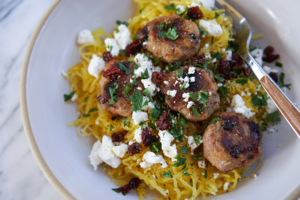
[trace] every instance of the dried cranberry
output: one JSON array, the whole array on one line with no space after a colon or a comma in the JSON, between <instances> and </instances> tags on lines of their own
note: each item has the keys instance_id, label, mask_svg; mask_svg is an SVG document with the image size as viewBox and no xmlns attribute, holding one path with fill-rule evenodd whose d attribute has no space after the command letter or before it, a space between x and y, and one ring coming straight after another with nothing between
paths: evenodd
<instances>
[{"instance_id":1,"label":"dried cranberry","mask_svg":"<svg viewBox=\"0 0 300 200\"><path fill-rule=\"evenodd\" d=\"M158 128L161 130L167 130L169 128L170 124L170 120L168 118L168 113L166 110L159 119L157 123Z\"/></svg>"},{"instance_id":2,"label":"dried cranberry","mask_svg":"<svg viewBox=\"0 0 300 200\"><path fill-rule=\"evenodd\" d=\"M157 83L165 80L167 74L165 73L153 72L152 75L152 81L155 83Z\"/></svg>"},{"instance_id":3,"label":"dried cranberry","mask_svg":"<svg viewBox=\"0 0 300 200\"><path fill-rule=\"evenodd\" d=\"M271 77L275 83L278 83L278 75L276 73L272 72L268 75Z\"/></svg>"},{"instance_id":4,"label":"dried cranberry","mask_svg":"<svg viewBox=\"0 0 300 200\"><path fill-rule=\"evenodd\" d=\"M142 49L143 45L142 45L144 40L142 39L138 39L134 41L131 44L127 45L126 50L125 48L126 56L130 57L128 56L133 55L138 52Z\"/></svg>"},{"instance_id":5,"label":"dried cranberry","mask_svg":"<svg viewBox=\"0 0 300 200\"><path fill-rule=\"evenodd\" d=\"M204 64L205 60L205 55L203 52L203 54L196 56L192 57L192 60L193 64L202 64L200 65Z\"/></svg>"},{"instance_id":6,"label":"dried cranberry","mask_svg":"<svg viewBox=\"0 0 300 200\"><path fill-rule=\"evenodd\" d=\"M230 79L230 75L231 69L229 61L222 57L219 61L219 70L221 75L226 79Z\"/></svg>"},{"instance_id":7,"label":"dried cranberry","mask_svg":"<svg viewBox=\"0 0 300 200\"><path fill-rule=\"evenodd\" d=\"M122 75L124 72L118 68L111 68L109 69L104 71L103 73L103 77L105 77L113 75Z\"/></svg>"},{"instance_id":8,"label":"dried cranberry","mask_svg":"<svg viewBox=\"0 0 300 200\"><path fill-rule=\"evenodd\" d=\"M119 142L123 141L124 137L124 134L120 133L114 133L112 136L112 141L115 142Z\"/></svg>"},{"instance_id":9,"label":"dried cranberry","mask_svg":"<svg viewBox=\"0 0 300 200\"><path fill-rule=\"evenodd\" d=\"M202 12L198 6L194 7L192 7L188 10L187 14L189 18L194 19L199 19L204 17L203 13Z\"/></svg>"},{"instance_id":10,"label":"dried cranberry","mask_svg":"<svg viewBox=\"0 0 300 200\"><path fill-rule=\"evenodd\" d=\"M264 49L263 54L267 56L269 55L272 55L274 51L274 48L272 46L268 46Z\"/></svg>"},{"instance_id":11,"label":"dried cranberry","mask_svg":"<svg viewBox=\"0 0 300 200\"><path fill-rule=\"evenodd\" d=\"M273 55L269 55L265 57L263 57L263 61L268 62L270 63L274 61L280 57L279 54L275 54Z\"/></svg>"},{"instance_id":12,"label":"dried cranberry","mask_svg":"<svg viewBox=\"0 0 300 200\"><path fill-rule=\"evenodd\" d=\"M131 189L137 189L142 182L140 179L136 178L132 178L127 185L124 186L117 189L118 190L124 195L128 193Z\"/></svg>"},{"instance_id":13,"label":"dried cranberry","mask_svg":"<svg viewBox=\"0 0 300 200\"><path fill-rule=\"evenodd\" d=\"M273 54L274 50L275 49L271 46L267 46L264 50L263 53L265 56L263 58L264 61L267 62L272 62L279 58L280 57L279 54Z\"/></svg>"},{"instance_id":14,"label":"dried cranberry","mask_svg":"<svg viewBox=\"0 0 300 200\"><path fill-rule=\"evenodd\" d=\"M244 62L242 58L237 54L233 54L232 56L232 60L235 65L238 66L243 66Z\"/></svg>"},{"instance_id":15,"label":"dried cranberry","mask_svg":"<svg viewBox=\"0 0 300 200\"><path fill-rule=\"evenodd\" d=\"M250 68L246 67L243 67L241 68L245 76L248 77L251 75Z\"/></svg>"},{"instance_id":16,"label":"dried cranberry","mask_svg":"<svg viewBox=\"0 0 300 200\"><path fill-rule=\"evenodd\" d=\"M150 133L150 132L147 127L143 129L142 134L142 141L145 147L147 147L153 142L157 142L159 139Z\"/></svg>"},{"instance_id":17,"label":"dried cranberry","mask_svg":"<svg viewBox=\"0 0 300 200\"><path fill-rule=\"evenodd\" d=\"M112 54L108 51L107 51L103 53L103 57L104 61L108 62L112 60L113 60L113 58Z\"/></svg>"},{"instance_id":18,"label":"dried cranberry","mask_svg":"<svg viewBox=\"0 0 300 200\"><path fill-rule=\"evenodd\" d=\"M134 144L131 144L128 148L129 155L131 156L135 154L140 152L142 150L142 146L141 145L137 143L132 143Z\"/></svg>"}]
</instances>

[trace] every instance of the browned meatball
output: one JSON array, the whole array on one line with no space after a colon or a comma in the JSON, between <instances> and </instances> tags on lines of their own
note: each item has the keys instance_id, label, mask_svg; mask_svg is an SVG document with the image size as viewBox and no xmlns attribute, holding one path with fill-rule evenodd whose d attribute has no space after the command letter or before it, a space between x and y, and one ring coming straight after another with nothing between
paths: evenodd
<instances>
[{"instance_id":1,"label":"browned meatball","mask_svg":"<svg viewBox=\"0 0 300 200\"><path fill-rule=\"evenodd\" d=\"M147 23L145 27L139 32L139 38L148 39L145 46L147 50L151 52L156 58L161 58L162 61L168 63L172 63L177 61L190 59L192 57L198 52L200 45L200 33L198 28L196 24L190 20L186 20L176 15L167 16L159 17ZM171 37L166 36L164 33L170 33Z\"/></svg>"},{"instance_id":2,"label":"browned meatball","mask_svg":"<svg viewBox=\"0 0 300 200\"><path fill-rule=\"evenodd\" d=\"M216 122L209 125L206 130L203 137L203 153L205 158L213 165L222 172L227 173L232 170L236 168L240 168L248 166L252 164L256 159L262 155L261 145L262 143L262 134L259 128L258 124L251 120L245 118L234 113L220 113L221 120Z\"/></svg>"},{"instance_id":3,"label":"browned meatball","mask_svg":"<svg viewBox=\"0 0 300 200\"><path fill-rule=\"evenodd\" d=\"M199 121L208 119L213 113L219 110L220 104L220 99L218 93L217 94L218 87L215 82L211 71L207 69L202 69L195 67L191 66L187 66L172 72L168 74L165 80L160 85L161 90L162 94L166 97L166 101L169 106L173 110L180 112L187 120L194 121ZM205 104L201 103L202 98L200 98L200 93L206 93L208 99ZM174 91L176 91L175 97L174 95Z\"/></svg>"},{"instance_id":4,"label":"browned meatball","mask_svg":"<svg viewBox=\"0 0 300 200\"><path fill-rule=\"evenodd\" d=\"M100 105L103 109L111 112L116 115L120 115L126 117L132 114L131 108L132 106L129 96L134 92L139 91L142 93L144 87L140 80L137 80L136 84L134 85L132 89L127 95L123 95L122 93L124 90L126 84L130 84L130 79L134 79L132 74L133 68L133 64L127 61L120 62L127 68L131 75L128 75L123 71L119 69L119 64L117 60L112 60L106 64L104 70L103 75L100 81L100 90L99 95L97 98ZM116 84L118 84L118 88L115 93L116 97L114 105L108 105L111 100L111 96L108 88L116 88ZM136 89L139 87L140 90Z\"/></svg>"}]
</instances>

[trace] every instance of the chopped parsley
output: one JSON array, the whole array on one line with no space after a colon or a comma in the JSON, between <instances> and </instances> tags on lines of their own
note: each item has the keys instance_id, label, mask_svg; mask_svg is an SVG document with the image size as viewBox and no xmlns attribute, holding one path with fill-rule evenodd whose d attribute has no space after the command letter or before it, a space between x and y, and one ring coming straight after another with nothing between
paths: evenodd
<instances>
[{"instance_id":1,"label":"chopped parsley","mask_svg":"<svg viewBox=\"0 0 300 200\"><path fill-rule=\"evenodd\" d=\"M125 71L125 72L128 76L130 73L130 72L122 62L118 61L119 66L118 64L118 66L120 70Z\"/></svg>"},{"instance_id":2,"label":"chopped parsley","mask_svg":"<svg viewBox=\"0 0 300 200\"><path fill-rule=\"evenodd\" d=\"M215 118L210 121L210 124L216 122L216 121L220 121L222 119L219 117L217 117Z\"/></svg>"},{"instance_id":3,"label":"chopped parsley","mask_svg":"<svg viewBox=\"0 0 300 200\"><path fill-rule=\"evenodd\" d=\"M136 80L136 76L135 74L134 79L131 84L127 83L125 86L124 91L122 93L124 96L128 94L132 89L134 85L135 85L137 81Z\"/></svg>"},{"instance_id":4,"label":"chopped parsley","mask_svg":"<svg viewBox=\"0 0 300 200\"><path fill-rule=\"evenodd\" d=\"M120 190L116 189L112 189L113 191L117 193L121 193ZM125 195L124 194L124 196L125 196Z\"/></svg>"},{"instance_id":5,"label":"chopped parsley","mask_svg":"<svg viewBox=\"0 0 300 200\"><path fill-rule=\"evenodd\" d=\"M214 42L214 36L212 36L211 39L211 44L215 43Z\"/></svg>"},{"instance_id":6,"label":"chopped parsley","mask_svg":"<svg viewBox=\"0 0 300 200\"><path fill-rule=\"evenodd\" d=\"M146 68L143 74L143 71L141 74L141 79L148 79L149 77L149 75L148 68Z\"/></svg>"},{"instance_id":7,"label":"chopped parsley","mask_svg":"<svg viewBox=\"0 0 300 200\"><path fill-rule=\"evenodd\" d=\"M90 113L93 112L98 111L98 109L96 108L92 108L92 110L91 108L87 114L83 114L83 117L90 117Z\"/></svg>"},{"instance_id":8,"label":"chopped parsley","mask_svg":"<svg viewBox=\"0 0 300 200\"><path fill-rule=\"evenodd\" d=\"M204 35L208 35L208 32L203 29L202 27L198 26L199 32L200 30L200 34L201 36Z\"/></svg>"},{"instance_id":9,"label":"chopped parsley","mask_svg":"<svg viewBox=\"0 0 300 200\"><path fill-rule=\"evenodd\" d=\"M168 171L162 174L162 176L168 178L172 178L173 177L171 172L170 169Z\"/></svg>"},{"instance_id":10,"label":"chopped parsley","mask_svg":"<svg viewBox=\"0 0 300 200\"><path fill-rule=\"evenodd\" d=\"M177 159L177 162L171 166L177 167L181 166L182 164L183 166L186 160L186 158L182 158L178 156L176 156L175 159Z\"/></svg>"},{"instance_id":11,"label":"chopped parsley","mask_svg":"<svg viewBox=\"0 0 300 200\"><path fill-rule=\"evenodd\" d=\"M183 74L183 70L181 69L180 68L176 74L176 78L178 78L180 75L182 78Z\"/></svg>"},{"instance_id":12,"label":"chopped parsley","mask_svg":"<svg viewBox=\"0 0 300 200\"><path fill-rule=\"evenodd\" d=\"M174 19L175 18L171 18L171 19L165 22L164 22L157 26L157 28L161 29L168 24L170 24Z\"/></svg>"},{"instance_id":13,"label":"chopped parsley","mask_svg":"<svg viewBox=\"0 0 300 200\"><path fill-rule=\"evenodd\" d=\"M181 65L181 62L174 62L176 63L168 64L167 67L168 72L171 72L178 69Z\"/></svg>"},{"instance_id":14,"label":"chopped parsley","mask_svg":"<svg viewBox=\"0 0 300 200\"><path fill-rule=\"evenodd\" d=\"M111 99L107 105L111 105L115 104L115 101L117 97L117 95L115 95L116 92L119 86L117 83L114 83L115 88L114 86L114 88L109 87L109 91Z\"/></svg>"},{"instance_id":15,"label":"chopped parsley","mask_svg":"<svg viewBox=\"0 0 300 200\"><path fill-rule=\"evenodd\" d=\"M145 8L143 8L139 10L139 13L142 13L144 9Z\"/></svg>"},{"instance_id":16,"label":"chopped parsley","mask_svg":"<svg viewBox=\"0 0 300 200\"><path fill-rule=\"evenodd\" d=\"M168 31L159 31L159 37L163 37L164 38L166 37L172 40L176 40L179 36L177 33L175 28L169 28Z\"/></svg>"},{"instance_id":17,"label":"chopped parsley","mask_svg":"<svg viewBox=\"0 0 300 200\"><path fill-rule=\"evenodd\" d=\"M72 98L76 92L77 91L73 91L69 94L64 94L64 101L66 102L72 99Z\"/></svg>"},{"instance_id":18,"label":"chopped parsley","mask_svg":"<svg viewBox=\"0 0 300 200\"><path fill-rule=\"evenodd\" d=\"M160 142L152 142L149 146L150 150L155 153L157 153L161 151L162 150L162 146Z\"/></svg>"},{"instance_id":19,"label":"chopped parsley","mask_svg":"<svg viewBox=\"0 0 300 200\"><path fill-rule=\"evenodd\" d=\"M248 83L248 79L247 78L243 78L241 79L235 80L235 82L241 84L242 85L246 85L244 84Z\"/></svg>"},{"instance_id":20,"label":"chopped parsley","mask_svg":"<svg viewBox=\"0 0 300 200\"><path fill-rule=\"evenodd\" d=\"M117 19L116 24L120 25L123 24L128 27L129 25L129 23L125 21L121 22L123 21L118 20Z\"/></svg>"},{"instance_id":21,"label":"chopped parsley","mask_svg":"<svg viewBox=\"0 0 300 200\"><path fill-rule=\"evenodd\" d=\"M154 64L155 65L159 65L161 61L162 57L162 56L158 58Z\"/></svg>"},{"instance_id":22,"label":"chopped parsley","mask_svg":"<svg viewBox=\"0 0 300 200\"><path fill-rule=\"evenodd\" d=\"M113 129L113 126L114 125L110 124L110 133Z\"/></svg>"},{"instance_id":23,"label":"chopped parsley","mask_svg":"<svg viewBox=\"0 0 300 200\"><path fill-rule=\"evenodd\" d=\"M137 111L141 110L143 106L148 105L148 101L145 101L143 104L143 95L142 95L137 91L138 92L134 92L131 96L130 94L129 98L133 104L132 108L131 109L131 110L136 112Z\"/></svg>"},{"instance_id":24,"label":"chopped parsley","mask_svg":"<svg viewBox=\"0 0 300 200\"><path fill-rule=\"evenodd\" d=\"M279 118L279 113L280 112L276 111L275 112L268 114L266 118L265 117L265 121L269 121L273 123L274 126L275 122L277 122L281 121L280 116Z\"/></svg>"},{"instance_id":25,"label":"chopped parsley","mask_svg":"<svg viewBox=\"0 0 300 200\"><path fill-rule=\"evenodd\" d=\"M195 143L197 146L201 144L200 143L202 139L201 135L193 134L193 136Z\"/></svg>"},{"instance_id":26,"label":"chopped parsley","mask_svg":"<svg viewBox=\"0 0 300 200\"><path fill-rule=\"evenodd\" d=\"M282 68L283 66L283 64L279 62L275 62L275 66Z\"/></svg>"},{"instance_id":27,"label":"chopped parsley","mask_svg":"<svg viewBox=\"0 0 300 200\"><path fill-rule=\"evenodd\" d=\"M139 39L138 36L138 32L136 32L135 37L134 35L133 40L138 40Z\"/></svg>"},{"instance_id":28,"label":"chopped parsley","mask_svg":"<svg viewBox=\"0 0 300 200\"><path fill-rule=\"evenodd\" d=\"M207 171L208 170L204 169L204 178L207 179Z\"/></svg>"},{"instance_id":29,"label":"chopped parsley","mask_svg":"<svg viewBox=\"0 0 300 200\"><path fill-rule=\"evenodd\" d=\"M194 160L199 161L203 160L203 154L201 151L200 153L193 155L192 158Z\"/></svg>"},{"instance_id":30,"label":"chopped parsley","mask_svg":"<svg viewBox=\"0 0 300 200\"><path fill-rule=\"evenodd\" d=\"M195 106L191 106L192 109L196 117L197 116L201 116L201 114L200 114Z\"/></svg>"},{"instance_id":31,"label":"chopped parsley","mask_svg":"<svg viewBox=\"0 0 300 200\"><path fill-rule=\"evenodd\" d=\"M120 120L124 123L124 127L127 127L125 126L130 127L126 124L129 122L130 122L130 120L126 118L122 118L122 120Z\"/></svg>"},{"instance_id":32,"label":"chopped parsley","mask_svg":"<svg viewBox=\"0 0 300 200\"><path fill-rule=\"evenodd\" d=\"M187 83L186 81L185 81L180 88L180 90L183 90L185 87Z\"/></svg>"},{"instance_id":33,"label":"chopped parsley","mask_svg":"<svg viewBox=\"0 0 300 200\"><path fill-rule=\"evenodd\" d=\"M214 19L216 19L221 15L217 12L215 12L215 16Z\"/></svg>"},{"instance_id":34,"label":"chopped parsley","mask_svg":"<svg viewBox=\"0 0 300 200\"><path fill-rule=\"evenodd\" d=\"M185 154L189 153L187 152L189 151L187 146L183 146L179 151L179 153Z\"/></svg>"},{"instance_id":35,"label":"chopped parsley","mask_svg":"<svg viewBox=\"0 0 300 200\"><path fill-rule=\"evenodd\" d=\"M116 29L116 33L119 33L120 32L119 29Z\"/></svg>"},{"instance_id":36,"label":"chopped parsley","mask_svg":"<svg viewBox=\"0 0 300 200\"><path fill-rule=\"evenodd\" d=\"M87 96L84 100L84 102L86 102L88 98Z\"/></svg>"},{"instance_id":37,"label":"chopped parsley","mask_svg":"<svg viewBox=\"0 0 300 200\"><path fill-rule=\"evenodd\" d=\"M198 93L196 93L190 92L189 95L194 101L197 101L199 97Z\"/></svg>"},{"instance_id":38,"label":"chopped parsley","mask_svg":"<svg viewBox=\"0 0 300 200\"><path fill-rule=\"evenodd\" d=\"M267 94L263 94L261 98L260 99L257 95L253 96L251 100L252 100L252 104L255 106L259 107L260 108L262 106L267 106L268 102L267 104L268 97Z\"/></svg>"},{"instance_id":39,"label":"chopped parsley","mask_svg":"<svg viewBox=\"0 0 300 200\"><path fill-rule=\"evenodd\" d=\"M150 101L153 101L152 97L148 89L144 89L142 93L150 99Z\"/></svg>"},{"instance_id":40,"label":"chopped parsley","mask_svg":"<svg viewBox=\"0 0 300 200\"><path fill-rule=\"evenodd\" d=\"M279 80L279 87L288 87L290 89L291 84L285 84L284 81L285 74L284 73L280 73Z\"/></svg>"},{"instance_id":41,"label":"chopped parsley","mask_svg":"<svg viewBox=\"0 0 300 200\"><path fill-rule=\"evenodd\" d=\"M119 50L119 54L120 53L127 57L125 50Z\"/></svg>"},{"instance_id":42,"label":"chopped parsley","mask_svg":"<svg viewBox=\"0 0 300 200\"><path fill-rule=\"evenodd\" d=\"M176 10L175 5L176 4L172 3L164 7L166 10Z\"/></svg>"},{"instance_id":43,"label":"chopped parsley","mask_svg":"<svg viewBox=\"0 0 300 200\"><path fill-rule=\"evenodd\" d=\"M157 130L155 124L153 123L148 122L148 126L152 129L156 131Z\"/></svg>"},{"instance_id":44,"label":"chopped parsley","mask_svg":"<svg viewBox=\"0 0 300 200\"><path fill-rule=\"evenodd\" d=\"M222 54L218 52L215 53L215 55L214 53L212 57L218 59L219 60L222 56Z\"/></svg>"},{"instance_id":45,"label":"chopped parsley","mask_svg":"<svg viewBox=\"0 0 300 200\"><path fill-rule=\"evenodd\" d=\"M159 118L161 114L161 111L158 109L152 109L151 112L150 116L148 117L154 121L158 121Z\"/></svg>"},{"instance_id":46,"label":"chopped parsley","mask_svg":"<svg viewBox=\"0 0 300 200\"><path fill-rule=\"evenodd\" d=\"M228 90L226 86L223 86L219 87L218 91L220 95L220 99L225 98L223 97L227 97Z\"/></svg>"},{"instance_id":47,"label":"chopped parsley","mask_svg":"<svg viewBox=\"0 0 300 200\"><path fill-rule=\"evenodd\" d=\"M183 175L188 176L190 176L193 175L186 172L188 169L187 167L183 172L182 170Z\"/></svg>"}]
</instances>

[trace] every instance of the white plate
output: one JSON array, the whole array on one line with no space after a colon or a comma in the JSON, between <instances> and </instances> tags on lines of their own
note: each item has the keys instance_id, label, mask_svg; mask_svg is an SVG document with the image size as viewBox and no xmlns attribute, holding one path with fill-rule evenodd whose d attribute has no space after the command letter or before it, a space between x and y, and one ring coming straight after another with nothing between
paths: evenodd
<instances>
[{"instance_id":1,"label":"white plate","mask_svg":"<svg viewBox=\"0 0 300 200\"><path fill-rule=\"evenodd\" d=\"M89 199L138 199L133 191L125 197L112 191L115 186L104 173L101 168L95 173L89 163L88 156L92 146L93 139L82 137L76 134L76 128L66 127L67 123L75 119L77 115L74 104L65 105L62 95L69 92L69 84L60 74L62 70L67 71L70 66L77 63L80 59L76 43L76 38L79 31L86 28L93 30L103 26L107 32L111 32L117 19L126 20L133 15L135 5L129 0L111 0L107 1L101 0L64 0L55 2L42 20L35 33L29 46L24 63L21 84L21 100L24 125L31 148L36 159L45 175L51 183L64 198ZM258 178L244 182L240 182L234 191L217 197L211 197L207 199L283 199L287 198L294 199L300 195L300 161L299 157L300 147L300 142L284 120L274 129L279 130L272 134L265 133L263 140L263 165L259 172ZM300 30L298 25L300 1L292 0L281 1L267 0L255 0L249 1L231 0L230 3L246 16L255 31L264 33L264 39L256 42L258 46L263 47L269 44L275 47L276 52L280 54L286 76L286 82L292 83L292 90L287 93L292 100L300 105L300 93L298 89L300 83L298 63L300 63L300 38L298 34ZM296 73L293 75L289 74L292 69ZM281 143L281 147L276 146Z\"/></svg>"}]
</instances>

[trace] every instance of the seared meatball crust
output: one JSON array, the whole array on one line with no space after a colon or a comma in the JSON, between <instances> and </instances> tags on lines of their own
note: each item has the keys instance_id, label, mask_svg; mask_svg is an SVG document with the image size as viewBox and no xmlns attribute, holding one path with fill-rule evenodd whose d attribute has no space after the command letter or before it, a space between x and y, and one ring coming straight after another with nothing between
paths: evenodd
<instances>
[{"instance_id":1,"label":"seared meatball crust","mask_svg":"<svg viewBox=\"0 0 300 200\"><path fill-rule=\"evenodd\" d=\"M133 63L126 61L121 62L129 71L131 75L128 75L123 71L120 70L118 61L114 59L107 63L104 70L103 74L110 71L118 71L119 73L114 74L104 77L103 75L99 83L100 87L99 95L97 98L100 105L103 109L108 111L115 115L118 115L126 117L132 114L131 110L132 104L129 97L133 92L140 91L141 95L144 87L140 80L137 80L137 82L132 89L125 97L122 93L124 90L126 83L130 84L130 79L134 80L133 71ZM115 104L111 105L107 105L111 101L111 97L109 92L109 88L116 88L115 83L118 83L118 88L115 94L117 97L115 100ZM139 87L140 90L136 89Z\"/></svg>"},{"instance_id":2,"label":"seared meatball crust","mask_svg":"<svg viewBox=\"0 0 300 200\"><path fill-rule=\"evenodd\" d=\"M189 68L194 66L187 66L180 69L176 70L172 72L167 75L165 80L160 84L161 92L166 98L166 102L170 107L173 110L180 112L187 120L194 121L200 121L208 119L213 113L219 110L220 106L220 100L219 96L217 92L218 88L213 77L211 70L199 68L195 67L195 73L191 74L188 74ZM203 106L197 99L196 101L189 97L187 103L182 95L185 93L197 93L200 91L204 91L211 95L210 96L206 104L206 108L200 111ZM192 77L196 77L194 82L189 81L189 87L181 90L179 86L184 83L179 81L180 77L178 74L179 70L183 70L183 74L182 78L189 77L189 79ZM189 102L193 102L192 106L196 107L199 112L201 116L197 116L192 109L187 107ZM176 94L173 98L168 95L168 90L176 90Z\"/></svg>"},{"instance_id":3,"label":"seared meatball crust","mask_svg":"<svg viewBox=\"0 0 300 200\"><path fill-rule=\"evenodd\" d=\"M174 14L170 16L165 16L159 17L147 23L145 27L139 32L138 36L143 39L147 39L147 43L144 47L157 59L161 57L161 61L168 63L171 63L183 60L187 60L194 56L198 51L200 47L200 34L199 30L197 26L194 22L190 20L186 20ZM170 28L174 28L178 34L178 38L174 40L170 39L167 37L160 37L160 32L164 31L167 32ZM159 26L164 23L166 24L162 27Z\"/></svg>"},{"instance_id":4,"label":"seared meatball crust","mask_svg":"<svg viewBox=\"0 0 300 200\"><path fill-rule=\"evenodd\" d=\"M209 125L206 130L203 137L203 153L205 158L213 165L222 172L227 173L234 169L239 168L245 167L251 165L256 159L262 155L262 151L261 147L262 143L262 134L259 128L259 125L252 120L247 119L234 113L220 113L221 120L216 122Z\"/></svg>"}]
</instances>

